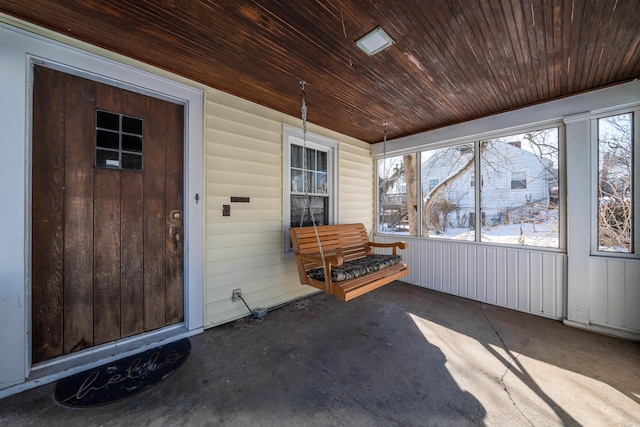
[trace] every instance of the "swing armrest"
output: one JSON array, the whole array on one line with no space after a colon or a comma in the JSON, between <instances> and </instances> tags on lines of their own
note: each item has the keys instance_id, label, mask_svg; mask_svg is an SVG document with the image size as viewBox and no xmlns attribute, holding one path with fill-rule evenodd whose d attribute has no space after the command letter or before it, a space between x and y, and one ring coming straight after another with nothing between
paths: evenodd
<instances>
[{"instance_id":1,"label":"swing armrest","mask_svg":"<svg viewBox=\"0 0 640 427\"><path fill-rule=\"evenodd\" d=\"M301 278L301 283L304 283L306 276L306 270L323 266L323 259L320 253L302 254L297 253L296 256L299 267L303 269L304 273L300 272ZM341 254L337 254L333 255L328 255L324 256L326 276L328 281L328 287L332 286L332 266L341 266L344 262L344 259ZM305 265L305 263L311 263L311 265Z\"/></svg>"},{"instance_id":2,"label":"swing armrest","mask_svg":"<svg viewBox=\"0 0 640 427\"><path fill-rule=\"evenodd\" d=\"M318 263L321 267L322 263L322 257L320 253L308 254L303 254L297 253L296 256L299 259L306 262ZM324 259L327 266L339 266L343 264L344 260L341 254L336 254L332 255L325 255Z\"/></svg>"},{"instance_id":3,"label":"swing armrest","mask_svg":"<svg viewBox=\"0 0 640 427\"><path fill-rule=\"evenodd\" d=\"M395 242L389 243L380 243L368 241L368 245L372 247L385 248L393 248L393 255L397 255L397 249L406 249L407 245L406 242L402 241Z\"/></svg>"}]
</instances>

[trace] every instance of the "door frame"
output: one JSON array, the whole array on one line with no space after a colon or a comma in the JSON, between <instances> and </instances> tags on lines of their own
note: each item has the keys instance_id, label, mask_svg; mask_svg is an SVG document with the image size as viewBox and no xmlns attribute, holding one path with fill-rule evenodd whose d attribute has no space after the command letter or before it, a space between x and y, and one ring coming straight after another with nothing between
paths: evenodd
<instances>
[{"instance_id":1,"label":"door frame","mask_svg":"<svg viewBox=\"0 0 640 427\"><path fill-rule=\"evenodd\" d=\"M0 294L0 310L5 312L10 321L0 334L9 352L6 365L0 369L0 398L140 351L152 346L173 341L202 332L204 321L203 255L204 245L203 139L204 119L204 88L174 80L170 74L112 53L69 39L64 41L83 46L84 50L16 28L0 22L0 54L7 60L2 70L9 77L0 82L0 91L7 96L5 105L11 105L2 123L6 135L18 147L5 153L11 157L13 166L0 173L4 183L21 175L24 179L6 193L5 203L12 203L16 207L7 213L8 228L14 231L8 235L10 249L0 249L0 271L5 268L4 260L11 256L14 269L16 248L23 247L22 259L23 277L15 277L6 290L24 304L8 305L12 300L3 301ZM32 105L31 100L34 65L39 65L167 101L184 105L184 243L184 322L51 360L35 366L31 365L31 174L32 167L31 146Z\"/></svg>"}]
</instances>

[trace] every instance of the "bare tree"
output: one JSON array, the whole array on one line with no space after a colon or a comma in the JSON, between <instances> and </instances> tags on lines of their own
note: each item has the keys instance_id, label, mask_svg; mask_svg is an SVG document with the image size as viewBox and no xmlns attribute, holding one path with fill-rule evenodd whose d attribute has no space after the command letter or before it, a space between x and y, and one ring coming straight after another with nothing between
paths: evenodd
<instances>
[{"instance_id":1,"label":"bare tree","mask_svg":"<svg viewBox=\"0 0 640 427\"><path fill-rule=\"evenodd\" d=\"M403 161L406 183L407 205L407 214L409 226L409 233L412 237L417 235L417 199L416 160L416 154L403 155Z\"/></svg>"},{"instance_id":2,"label":"bare tree","mask_svg":"<svg viewBox=\"0 0 640 427\"><path fill-rule=\"evenodd\" d=\"M434 204L439 200L446 200L443 196L445 192L459 177L473 169L474 165L474 159L473 150L465 150L458 147L453 147L453 149L445 151L447 155L457 155L463 164L451 173L445 178L437 183L428 193L425 198L422 210L422 236L429 236L429 227L435 230L438 235L441 229L440 225L439 215L434 215Z\"/></svg>"},{"instance_id":3,"label":"bare tree","mask_svg":"<svg viewBox=\"0 0 640 427\"><path fill-rule=\"evenodd\" d=\"M604 118L599 120L598 150L599 164L598 195L598 247L601 251L624 252L632 252L632 163L632 130L630 113Z\"/></svg>"},{"instance_id":4,"label":"bare tree","mask_svg":"<svg viewBox=\"0 0 640 427\"><path fill-rule=\"evenodd\" d=\"M410 214L407 208L408 204L407 201L415 192L415 154L404 156L397 156L383 159L378 162L378 208L379 206L378 219L380 225L384 224L388 227L397 228L407 221L411 227L411 222L407 218ZM407 170L412 170L414 175L407 177L406 175ZM406 188L403 192L399 187L404 184ZM409 168L405 163L410 162Z\"/></svg>"}]
</instances>

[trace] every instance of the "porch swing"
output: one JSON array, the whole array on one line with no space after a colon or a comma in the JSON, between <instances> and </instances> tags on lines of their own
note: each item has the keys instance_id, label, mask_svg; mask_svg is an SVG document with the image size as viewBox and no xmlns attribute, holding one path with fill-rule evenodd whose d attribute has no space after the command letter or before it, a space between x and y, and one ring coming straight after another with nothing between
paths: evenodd
<instances>
[{"instance_id":1,"label":"porch swing","mask_svg":"<svg viewBox=\"0 0 640 427\"><path fill-rule=\"evenodd\" d=\"M314 287L345 301L355 298L389 283L408 274L409 270L398 253L398 249L406 249L406 243L401 241L390 243L378 243L370 241L364 225L360 223L317 226L311 204L309 181L303 173L306 207L301 215L299 227L290 227L290 232L300 283ZM304 81L301 81L302 96L303 146L303 168L307 171L307 157L306 128L307 110L305 99ZM373 248L391 248L392 255L374 254ZM312 226L303 226L307 210L310 215ZM386 126L385 124L384 142L386 148Z\"/></svg>"}]
</instances>

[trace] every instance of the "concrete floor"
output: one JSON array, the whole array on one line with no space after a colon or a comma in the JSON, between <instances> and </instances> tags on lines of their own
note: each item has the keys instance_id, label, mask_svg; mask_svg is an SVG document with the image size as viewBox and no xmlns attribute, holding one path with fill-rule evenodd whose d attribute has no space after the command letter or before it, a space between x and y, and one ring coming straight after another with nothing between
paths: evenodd
<instances>
[{"instance_id":1,"label":"concrete floor","mask_svg":"<svg viewBox=\"0 0 640 427\"><path fill-rule=\"evenodd\" d=\"M54 383L0 400L0 426L69 426L118 425L135 426L442 426L487 425L510 426L552 426L556 425L617 426L640 425L640 344L565 327L562 323L478 303L396 282L345 304L325 295L317 295L270 312L262 320L247 318L212 329L192 338L192 354L183 367L156 387L122 401L101 407L82 409L65 408L53 400Z\"/></svg>"}]
</instances>

